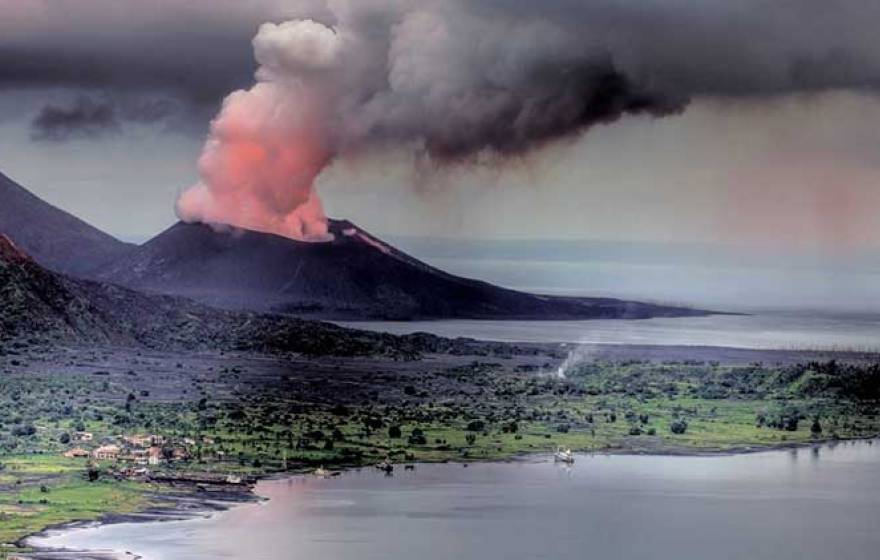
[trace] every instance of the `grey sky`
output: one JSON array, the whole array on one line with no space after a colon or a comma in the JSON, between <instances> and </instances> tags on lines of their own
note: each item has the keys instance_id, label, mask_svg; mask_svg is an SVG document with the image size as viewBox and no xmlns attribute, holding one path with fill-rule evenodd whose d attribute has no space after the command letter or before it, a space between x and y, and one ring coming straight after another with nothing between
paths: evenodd
<instances>
[{"instance_id":1,"label":"grey sky","mask_svg":"<svg viewBox=\"0 0 880 560\"><path fill-rule=\"evenodd\" d=\"M695 239L729 244L770 245L831 251L880 245L880 226L870 210L878 207L877 166L880 107L873 92L880 78L880 43L873 39L880 17L876 3L865 0L776 2L556 0L539 3L510 0L484 0L474 3L447 2L458 31L487 18L506 24L532 20L575 31L576 45L586 49L594 39L613 54L615 65L651 91L690 101L683 113L659 119L636 115L600 126L503 168L458 168L427 178L414 174L412 156L399 148L337 162L318 179L329 214L348 217L381 234L514 238L575 238L676 241ZM175 195L196 181L195 163L208 122L226 91L249 85L254 66L250 41L259 23L309 15L332 25L335 12L320 2L203 0L142 2L107 0L0 0L0 168L45 198L124 238L146 237L172 222ZM383 29L378 14L395 15L412 3L404 1L371 0L360 2L331 1L331 7ZM535 39L544 53L570 44L568 34Z\"/></svg>"}]
</instances>

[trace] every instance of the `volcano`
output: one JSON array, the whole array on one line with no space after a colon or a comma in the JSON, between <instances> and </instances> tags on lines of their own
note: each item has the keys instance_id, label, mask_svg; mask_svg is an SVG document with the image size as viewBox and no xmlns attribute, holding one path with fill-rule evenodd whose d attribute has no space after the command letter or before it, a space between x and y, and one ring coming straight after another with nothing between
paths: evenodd
<instances>
[{"instance_id":1,"label":"volcano","mask_svg":"<svg viewBox=\"0 0 880 560\"><path fill-rule=\"evenodd\" d=\"M0 232L6 234L20 248L41 264L55 271L85 277L109 263L125 256L134 246L120 241L70 214L50 205L4 175L0 172Z\"/></svg>"},{"instance_id":2,"label":"volcano","mask_svg":"<svg viewBox=\"0 0 880 560\"><path fill-rule=\"evenodd\" d=\"M445 273L398 250L347 220L331 220L329 225L334 241L317 243L297 241L272 234L229 228L218 228L196 223L177 223L101 273L99 278L135 289L184 296L218 307L269 311L328 319L376 319L399 320L456 318L483 319L584 319L703 315L703 311L613 299L547 296L525 293Z\"/></svg>"}]
</instances>

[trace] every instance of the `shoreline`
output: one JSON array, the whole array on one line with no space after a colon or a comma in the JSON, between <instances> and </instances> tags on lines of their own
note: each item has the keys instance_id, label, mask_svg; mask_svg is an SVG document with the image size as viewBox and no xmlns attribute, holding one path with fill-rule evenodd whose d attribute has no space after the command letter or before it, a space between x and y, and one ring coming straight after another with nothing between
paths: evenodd
<instances>
[{"instance_id":1,"label":"shoreline","mask_svg":"<svg viewBox=\"0 0 880 560\"><path fill-rule=\"evenodd\" d=\"M85 521L77 521L48 526L37 532L28 535L13 544L20 549L32 549L27 552L13 552L10 557L32 560L97 560L138 559L142 557L128 551L124 553L105 551L86 551L33 547L28 541L34 538L46 537L53 533L59 533L73 530L130 523L135 524L206 519L240 505L258 503L265 499L255 494L253 490L229 492L212 492L207 496L205 492L194 489L188 489L177 495L153 495L158 501L171 502L170 506L152 506L138 512L122 514L108 513L97 519Z\"/></svg>"},{"instance_id":2,"label":"shoreline","mask_svg":"<svg viewBox=\"0 0 880 560\"><path fill-rule=\"evenodd\" d=\"M258 495L253 487L245 491L214 493L208 498L202 491L190 489L178 496L157 495L161 499L173 502L173 507L151 507L139 512L124 514L109 513L96 520L71 522L50 526L24 537L15 543L18 548L33 550L26 552L12 552L8 558L24 560L140 560L144 557L130 551L77 550L34 547L27 542L31 539L74 530L129 523L136 524L207 519L238 506L259 503L268 499ZM789 442L766 446L756 445L735 446L729 449L711 449L697 450L680 447L646 450L631 448L609 448L587 451L574 451L575 455L589 456L680 457L728 457L805 449L847 443L860 443L871 445L880 440L880 433L869 436L853 438L824 439L811 442ZM438 464L461 465L488 463L506 464L532 460L537 463L550 462L553 453L545 452L517 454L506 459L422 461L414 464ZM257 481L276 480L312 475L309 471L291 471L265 474L257 477ZM342 472L374 468L372 464L357 466L345 466L330 472Z\"/></svg>"}]
</instances>

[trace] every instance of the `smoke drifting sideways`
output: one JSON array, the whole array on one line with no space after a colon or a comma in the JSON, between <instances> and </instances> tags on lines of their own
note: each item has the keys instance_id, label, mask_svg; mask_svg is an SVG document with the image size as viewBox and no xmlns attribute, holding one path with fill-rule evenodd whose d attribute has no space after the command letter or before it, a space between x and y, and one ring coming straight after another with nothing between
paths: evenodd
<instances>
[{"instance_id":1,"label":"smoke drifting sideways","mask_svg":"<svg viewBox=\"0 0 880 560\"><path fill-rule=\"evenodd\" d=\"M262 25L252 43L258 65L256 86L229 94L213 123L198 164L200 182L182 194L176 207L182 220L227 224L309 241L329 240L327 220L314 183L320 173L337 157L383 146L403 147L438 166L472 161L487 157L500 159L526 153L539 146L628 113L666 114L679 110L683 103L633 82L615 69L608 54L600 50L585 52L572 43L576 38L546 28L544 22L526 22L512 32L487 21L450 18L440 4L428 9L364 11L360 9L338 9L333 27L309 19ZM485 41L463 45L458 38L483 35ZM368 17L385 16L384 24Z\"/></svg>"},{"instance_id":2,"label":"smoke drifting sideways","mask_svg":"<svg viewBox=\"0 0 880 560\"><path fill-rule=\"evenodd\" d=\"M484 162L503 163L627 115L665 116L683 111L692 96L760 96L838 88L876 89L880 81L880 58L870 33L833 34L838 12L815 10L813 21L760 0L737 3L715 0L693 4L599 0L551 0L545 3L506 0L328 0L318 17L262 25L252 42L258 67L253 88L229 94L213 123L198 164L200 182L181 195L176 209L183 220L227 224L312 241L329 240L327 220L314 184L320 173L337 159L387 148L409 150L425 168Z\"/></svg>"}]
</instances>

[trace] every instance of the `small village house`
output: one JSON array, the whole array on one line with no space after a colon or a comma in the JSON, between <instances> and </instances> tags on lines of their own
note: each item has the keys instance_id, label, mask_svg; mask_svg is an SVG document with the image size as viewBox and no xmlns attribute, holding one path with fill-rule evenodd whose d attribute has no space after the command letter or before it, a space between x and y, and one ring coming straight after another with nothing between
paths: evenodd
<instances>
[{"instance_id":1,"label":"small village house","mask_svg":"<svg viewBox=\"0 0 880 560\"><path fill-rule=\"evenodd\" d=\"M148 449L147 454L147 458L148 464L153 466L158 465L162 462L162 449L157 446L153 446Z\"/></svg>"},{"instance_id":2,"label":"small village house","mask_svg":"<svg viewBox=\"0 0 880 560\"><path fill-rule=\"evenodd\" d=\"M136 447L148 447L151 443L150 436L146 435L127 435L122 437L123 442L129 445Z\"/></svg>"},{"instance_id":3,"label":"small village house","mask_svg":"<svg viewBox=\"0 0 880 560\"><path fill-rule=\"evenodd\" d=\"M182 447L175 447L172 451L172 458L175 460L186 460L190 458L190 453L186 448Z\"/></svg>"},{"instance_id":4,"label":"small village house","mask_svg":"<svg viewBox=\"0 0 880 560\"><path fill-rule=\"evenodd\" d=\"M82 458L89 457L90 453L86 450L79 447L75 447L63 453L63 456L69 458Z\"/></svg>"},{"instance_id":5,"label":"small village house","mask_svg":"<svg viewBox=\"0 0 880 560\"><path fill-rule=\"evenodd\" d=\"M116 460L119 456L120 450L119 446L113 445L106 445L98 448L93 451L92 457L97 460Z\"/></svg>"}]
</instances>

